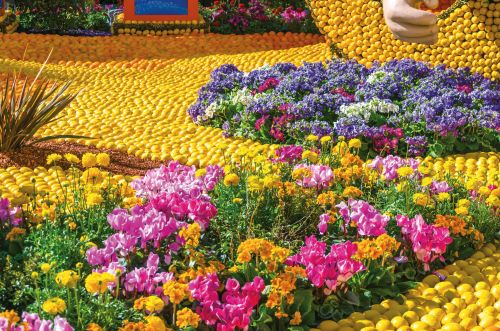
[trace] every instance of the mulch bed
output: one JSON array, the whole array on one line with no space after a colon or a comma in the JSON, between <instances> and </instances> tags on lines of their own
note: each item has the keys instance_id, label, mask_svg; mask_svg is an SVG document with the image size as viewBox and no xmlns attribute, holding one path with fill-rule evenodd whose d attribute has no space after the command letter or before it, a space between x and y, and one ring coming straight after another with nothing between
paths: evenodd
<instances>
[{"instance_id":1,"label":"mulch bed","mask_svg":"<svg viewBox=\"0 0 500 331\"><path fill-rule=\"evenodd\" d=\"M72 153L80 157L85 152L96 153L105 152L109 154L111 159L110 166L104 169L112 173L135 176L136 175L144 175L147 170L158 167L165 162L157 161L145 160L123 152L102 148L97 148L93 146L89 146L68 142L52 142L47 142L37 143L36 145L23 147L19 152L0 152L0 168L5 168L13 166L17 168L24 167L34 168L38 166L48 167L46 161L48 155L54 153L64 154L67 153ZM64 159L57 164L65 169L69 168L70 164Z\"/></svg>"}]
</instances>

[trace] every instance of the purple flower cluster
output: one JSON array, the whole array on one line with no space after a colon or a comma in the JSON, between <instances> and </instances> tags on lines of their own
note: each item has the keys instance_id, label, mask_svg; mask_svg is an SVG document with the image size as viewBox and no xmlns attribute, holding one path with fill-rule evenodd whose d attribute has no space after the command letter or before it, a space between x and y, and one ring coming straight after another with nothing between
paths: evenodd
<instances>
[{"instance_id":1,"label":"purple flower cluster","mask_svg":"<svg viewBox=\"0 0 500 331\"><path fill-rule=\"evenodd\" d=\"M235 135L261 139L267 142L301 143L307 134L344 136L350 138L359 137L368 142L376 152L393 153L414 156L421 155L430 149L441 152L443 148L434 146L438 143L450 145L445 147L447 153L461 150L490 150L495 143L495 137L500 129L500 84L464 69L454 70L439 66L432 68L426 63L407 59L390 61L382 66L376 63L369 69L354 61L333 60L327 63L305 63L299 67L286 63L259 68L245 74L232 65L225 65L215 70L210 81L200 90L197 102L189 108L189 113L195 122L223 128L228 136ZM240 98L234 98L234 93L243 93L245 102ZM213 115L213 109L218 109L225 117Z\"/></svg>"},{"instance_id":2,"label":"purple flower cluster","mask_svg":"<svg viewBox=\"0 0 500 331\"><path fill-rule=\"evenodd\" d=\"M5 199L0 199L0 225L7 224L13 226L18 226L22 223L22 218L17 216L21 210L19 207L12 207L10 206L10 202L8 199L4 198Z\"/></svg>"},{"instance_id":3,"label":"purple flower cluster","mask_svg":"<svg viewBox=\"0 0 500 331\"><path fill-rule=\"evenodd\" d=\"M108 223L115 232L105 240L102 248L93 247L86 251L87 261L100 272L108 272L115 273L119 269L123 275L124 291L161 295L161 286L171 278L171 274L160 271L162 263L166 265L170 264L173 255L177 253L185 242L178 234L181 229L187 226L189 222L197 222L203 231L207 228L211 219L216 215L217 209L211 202L208 194L223 176L223 170L217 166L209 166L204 176L195 177L195 168L181 165L176 162L171 162L167 165L148 171L146 175L132 184L138 197L145 198L147 202L143 205L137 205L129 210L117 208L108 217ZM141 251L150 252L142 267L127 271L127 263L132 257L138 258L136 252Z\"/></svg>"}]
</instances>

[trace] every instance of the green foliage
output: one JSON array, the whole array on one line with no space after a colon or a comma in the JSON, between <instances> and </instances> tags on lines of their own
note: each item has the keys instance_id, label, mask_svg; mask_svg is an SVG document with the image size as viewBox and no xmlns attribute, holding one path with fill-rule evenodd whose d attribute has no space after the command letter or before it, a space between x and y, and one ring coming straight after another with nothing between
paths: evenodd
<instances>
[{"instance_id":1,"label":"green foliage","mask_svg":"<svg viewBox=\"0 0 500 331\"><path fill-rule=\"evenodd\" d=\"M70 84L69 82L62 84L56 82L51 83L48 79L38 79L43 67L33 81L30 83L28 76L23 79L19 76L8 77L2 90L0 90L0 151L12 151L19 150L21 147L38 142L61 138L83 138L85 137L70 135L60 135L48 136L38 139L34 138L35 134L41 127L49 124L55 121L61 113L75 98L77 94L66 94Z\"/></svg>"}]
</instances>

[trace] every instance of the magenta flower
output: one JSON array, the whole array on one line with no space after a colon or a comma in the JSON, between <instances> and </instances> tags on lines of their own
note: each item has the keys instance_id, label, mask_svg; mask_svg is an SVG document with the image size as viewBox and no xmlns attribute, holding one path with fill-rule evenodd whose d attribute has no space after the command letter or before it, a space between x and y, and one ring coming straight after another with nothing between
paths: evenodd
<instances>
[{"instance_id":1,"label":"magenta flower","mask_svg":"<svg viewBox=\"0 0 500 331\"><path fill-rule=\"evenodd\" d=\"M301 248L299 253L291 257L287 260L287 264L292 265L303 265L306 269L306 273L310 282L316 287L321 287L326 286L326 292L328 293L335 290L340 284L347 281L355 274L365 269L362 263L351 258L357 251L357 246L349 241L341 244L335 244L331 246L330 254L326 254L326 244L317 240L313 235L305 238L305 245Z\"/></svg>"},{"instance_id":2,"label":"magenta flower","mask_svg":"<svg viewBox=\"0 0 500 331\"><path fill-rule=\"evenodd\" d=\"M381 215L375 208L365 201L349 199L348 204L342 202L336 206L339 210L339 214L344 218L344 232L351 221L356 224L358 234L362 236L378 236L386 232L385 227L389 221L390 217L386 215Z\"/></svg>"},{"instance_id":3,"label":"magenta flower","mask_svg":"<svg viewBox=\"0 0 500 331\"><path fill-rule=\"evenodd\" d=\"M215 273L204 276L199 276L188 284L192 297L200 303L196 311L207 325L215 326L217 330L233 330L238 329L247 330L250 323L250 319L254 309L258 304L265 286L264 280L259 277L255 277L253 281L246 283L240 290L240 283L235 279L231 278L227 280L225 289L220 300L217 291L220 285L217 275Z\"/></svg>"},{"instance_id":4,"label":"magenta flower","mask_svg":"<svg viewBox=\"0 0 500 331\"><path fill-rule=\"evenodd\" d=\"M453 190L453 188L449 186L449 184L445 181L433 181L430 186L430 190L433 194L437 194L445 192L449 192Z\"/></svg>"},{"instance_id":5,"label":"magenta flower","mask_svg":"<svg viewBox=\"0 0 500 331\"><path fill-rule=\"evenodd\" d=\"M418 160L411 158L405 159L397 156L390 155L383 157L378 156L368 165L375 170L380 174L385 177L385 181L392 181L398 177L397 171L399 168L409 166L417 173L417 171L419 164Z\"/></svg>"},{"instance_id":6,"label":"magenta flower","mask_svg":"<svg viewBox=\"0 0 500 331\"><path fill-rule=\"evenodd\" d=\"M454 240L450 237L448 228L444 227L437 227L431 224L427 224L421 215L418 215L411 219L406 216L400 215L396 215L397 225L401 228L401 232L406 241L410 244L417 259L423 263L426 271L430 269L429 264L436 259L444 260L442 255L446 252L447 246Z\"/></svg>"},{"instance_id":7,"label":"magenta flower","mask_svg":"<svg viewBox=\"0 0 500 331\"><path fill-rule=\"evenodd\" d=\"M296 181L297 184L303 187L310 188L316 188L320 189L329 187L330 184L333 179L333 171L329 166L325 165L313 165L299 164L294 167L294 170L304 168L308 169L311 173L311 176L301 178Z\"/></svg>"},{"instance_id":8,"label":"magenta flower","mask_svg":"<svg viewBox=\"0 0 500 331\"><path fill-rule=\"evenodd\" d=\"M326 213L321 215L320 214L319 220L320 218L320 221L318 225L318 229L321 235L324 235L326 232L328 228L328 225L330 221L330 215Z\"/></svg>"},{"instance_id":9,"label":"magenta flower","mask_svg":"<svg viewBox=\"0 0 500 331\"><path fill-rule=\"evenodd\" d=\"M24 322L28 323L28 329L31 331L72 331L74 330L64 317L57 316L55 317L54 322L47 320L43 320L35 313L30 313L24 312L22 316ZM19 331L24 330L24 327L19 327L8 329L3 329L0 321L0 330L13 331Z\"/></svg>"},{"instance_id":10,"label":"magenta flower","mask_svg":"<svg viewBox=\"0 0 500 331\"><path fill-rule=\"evenodd\" d=\"M278 148L275 152L277 158L273 159L273 161L277 161L278 162L291 164L295 163L301 160L303 151L303 148L300 146L292 145L290 146L285 146Z\"/></svg>"}]
</instances>

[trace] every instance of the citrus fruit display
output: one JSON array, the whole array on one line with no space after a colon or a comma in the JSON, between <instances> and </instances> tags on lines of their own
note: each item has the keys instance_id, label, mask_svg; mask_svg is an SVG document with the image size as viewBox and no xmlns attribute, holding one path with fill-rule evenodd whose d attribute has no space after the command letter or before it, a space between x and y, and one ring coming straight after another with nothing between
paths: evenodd
<instances>
[{"instance_id":1,"label":"citrus fruit display","mask_svg":"<svg viewBox=\"0 0 500 331\"><path fill-rule=\"evenodd\" d=\"M311 0L310 5L313 17L319 29L342 55L348 58L353 58L369 66L375 61L385 62L394 59L409 58L429 62L435 65L444 64L452 68L469 67L475 72L481 73L486 77L496 79L500 78L500 71L498 67L500 60L500 54L498 41L500 37L500 3L495 1L472 0L468 1L458 0L445 11L440 13L438 23L439 31L437 43L430 46L405 42L395 39L384 20L381 1L367 0L359 0L351 2L345 2L333 0Z\"/></svg>"},{"instance_id":2,"label":"citrus fruit display","mask_svg":"<svg viewBox=\"0 0 500 331\"><path fill-rule=\"evenodd\" d=\"M338 322L330 321L325 321L319 324L318 329L324 331L357 330L367 331L371 330L412 331L428 331L432 330L447 331L494 331L500 329L499 307L500 289L499 268L500 250L498 245L490 243L485 245L468 259L464 261L460 260L424 278L418 287L407 294L402 302L394 300L386 300L374 306L370 310L360 313L355 313L351 316Z\"/></svg>"},{"instance_id":3,"label":"citrus fruit display","mask_svg":"<svg viewBox=\"0 0 500 331\"><path fill-rule=\"evenodd\" d=\"M194 124L187 113L187 109L196 99L198 90L209 78L212 69L224 63L233 63L249 70L267 64L324 60L324 44L319 42L321 37L296 34L269 34L263 36L224 36L140 37L119 36L111 38L109 43L99 38L76 38L47 36L47 42L39 46L28 46L26 58L38 48L49 51L48 47L60 45L62 49L75 52L74 58L81 59L88 56L96 61L96 56L110 58L103 53L109 54L118 60L92 63L80 60L60 62L64 56L55 51L53 60L59 64L48 64L44 70L44 75L52 79L73 79L72 90L80 92L76 100L65 110L66 114L56 122L40 131L41 135L50 135L54 132L64 132L96 138L79 142L123 151L140 157L161 160L175 159L190 165L206 166L223 162L218 144L223 140L222 131L208 127L201 127ZM35 41L32 36L14 35L12 39L4 36L4 44L13 46L0 49L3 57L16 59L0 59L0 71L21 70L26 73L36 74L42 65L38 62L20 61L25 48L24 42ZM142 48L150 60L133 60L127 63L119 60L134 53L138 42L148 46ZM242 146L258 146L258 142L238 140L227 140L228 150L233 151ZM192 52L191 44L196 42L198 51ZM38 54L34 59L41 61L46 59ZM167 59L153 59L156 55ZM61 45L68 42L67 48ZM166 43L157 43L163 39Z\"/></svg>"},{"instance_id":4,"label":"citrus fruit display","mask_svg":"<svg viewBox=\"0 0 500 331\"><path fill-rule=\"evenodd\" d=\"M113 33L117 35L121 34L140 35L154 35L158 36L173 35L180 35L194 33L192 34L204 33L208 30L208 26L202 16L198 20L186 21L171 21L165 22L125 20L123 13L116 16L114 23L113 21L112 29Z\"/></svg>"}]
</instances>

